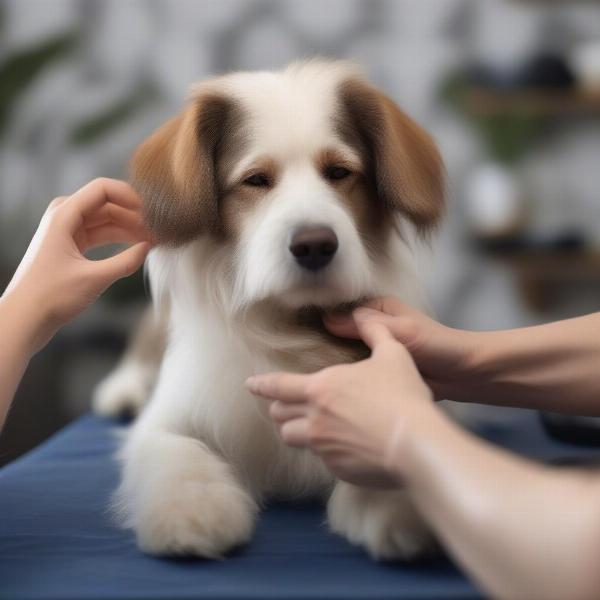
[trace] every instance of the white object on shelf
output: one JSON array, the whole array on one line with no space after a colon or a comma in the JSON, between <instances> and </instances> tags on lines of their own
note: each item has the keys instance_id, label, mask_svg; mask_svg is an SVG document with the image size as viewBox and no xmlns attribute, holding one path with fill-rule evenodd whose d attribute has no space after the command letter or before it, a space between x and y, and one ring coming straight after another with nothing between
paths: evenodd
<instances>
[{"instance_id":1,"label":"white object on shelf","mask_svg":"<svg viewBox=\"0 0 600 600\"><path fill-rule=\"evenodd\" d=\"M466 215L469 227L474 234L485 237L492 237L514 233L519 229L522 222L523 212L520 189L513 173L502 165L493 163L487 163L473 170L467 181L465 201Z\"/></svg>"},{"instance_id":2,"label":"white object on shelf","mask_svg":"<svg viewBox=\"0 0 600 600\"><path fill-rule=\"evenodd\" d=\"M589 42L583 43L575 47L570 53L569 60L571 67L575 73L581 87L588 89L600 90L600 40L595 40Z\"/></svg>"}]
</instances>

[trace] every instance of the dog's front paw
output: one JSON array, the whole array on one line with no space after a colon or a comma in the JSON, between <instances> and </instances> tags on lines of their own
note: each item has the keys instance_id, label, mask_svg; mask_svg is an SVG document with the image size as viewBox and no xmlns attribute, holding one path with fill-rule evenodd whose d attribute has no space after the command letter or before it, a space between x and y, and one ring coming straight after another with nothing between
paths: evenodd
<instances>
[{"instance_id":1,"label":"dog's front paw","mask_svg":"<svg viewBox=\"0 0 600 600\"><path fill-rule=\"evenodd\" d=\"M351 543L364 546L373 558L383 560L413 560L429 553L435 546L433 538L427 527L404 492L394 491L370 490L339 482L336 486L328 503L328 519L332 531L346 537Z\"/></svg>"},{"instance_id":2,"label":"dog's front paw","mask_svg":"<svg viewBox=\"0 0 600 600\"><path fill-rule=\"evenodd\" d=\"M138 415L146 403L151 392L154 381L153 374L144 366L129 361L119 366L97 385L93 392L92 399L92 407L95 413L109 418L124 417L134 417Z\"/></svg>"},{"instance_id":3,"label":"dog's front paw","mask_svg":"<svg viewBox=\"0 0 600 600\"><path fill-rule=\"evenodd\" d=\"M250 495L241 488L226 482L206 482L190 480L182 483L177 489L165 490L150 503L147 498L137 520L136 531L139 548L148 553L160 555L190 555L208 558L220 558L228 551L247 542L252 534L257 507Z\"/></svg>"}]
</instances>

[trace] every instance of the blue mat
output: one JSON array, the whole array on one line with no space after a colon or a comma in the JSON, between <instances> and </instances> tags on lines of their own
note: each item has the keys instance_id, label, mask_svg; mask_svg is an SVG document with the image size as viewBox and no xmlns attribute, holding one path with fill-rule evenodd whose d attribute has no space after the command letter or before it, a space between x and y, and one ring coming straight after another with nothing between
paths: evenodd
<instances>
[{"instance_id":1,"label":"blue mat","mask_svg":"<svg viewBox=\"0 0 600 600\"><path fill-rule=\"evenodd\" d=\"M244 598L268 599L272 598L305 599L478 598L479 594L446 558L418 565L376 564L360 549L329 533L323 522L323 507L278 505L263 511L253 542L224 561L158 559L141 554L136 547L132 533L114 527L107 512L108 499L118 480L117 467L111 457L116 445L114 423L92 416L86 416L68 427L28 455L0 470L0 598L14 600L176 599L183 598L239 599ZM488 428L484 435L529 455L541 458L563 457L578 453L567 446L551 443L531 415L524 413L524 417L509 427Z\"/></svg>"}]
</instances>

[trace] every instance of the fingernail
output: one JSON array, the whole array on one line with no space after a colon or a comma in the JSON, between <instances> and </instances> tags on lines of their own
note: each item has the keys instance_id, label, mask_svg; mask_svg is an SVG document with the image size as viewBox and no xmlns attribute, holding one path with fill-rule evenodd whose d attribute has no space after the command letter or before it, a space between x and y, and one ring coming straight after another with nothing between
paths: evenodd
<instances>
[{"instance_id":1,"label":"fingernail","mask_svg":"<svg viewBox=\"0 0 600 600\"><path fill-rule=\"evenodd\" d=\"M245 386L252 392L256 392L258 388L258 378L255 376L251 376L247 378L245 382Z\"/></svg>"}]
</instances>

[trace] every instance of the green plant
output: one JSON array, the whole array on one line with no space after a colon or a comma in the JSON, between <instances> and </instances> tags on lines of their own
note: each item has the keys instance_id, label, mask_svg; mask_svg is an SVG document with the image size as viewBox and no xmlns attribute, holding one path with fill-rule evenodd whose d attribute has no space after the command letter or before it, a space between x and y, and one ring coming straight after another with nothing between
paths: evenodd
<instances>
[{"instance_id":1,"label":"green plant","mask_svg":"<svg viewBox=\"0 0 600 600\"><path fill-rule=\"evenodd\" d=\"M48 67L72 54L77 45L78 39L76 33L70 32L39 43L33 47L18 51L4 58L0 65L0 138L4 134L11 116L20 97Z\"/></svg>"},{"instance_id":2,"label":"green plant","mask_svg":"<svg viewBox=\"0 0 600 600\"><path fill-rule=\"evenodd\" d=\"M473 128L477 130L491 158L505 165L516 165L522 158L539 139L545 128L545 121L541 115L522 109L512 108L487 114L481 114L472 110L468 101L468 92L471 85L463 74L454 74L445 81L441 88L441 96L444 101L460 113Z\"/></svg>"}]
</instances>

